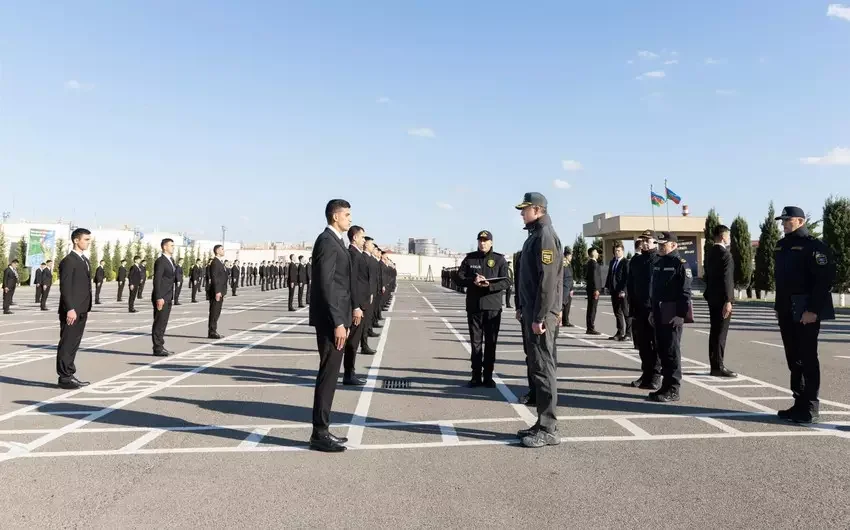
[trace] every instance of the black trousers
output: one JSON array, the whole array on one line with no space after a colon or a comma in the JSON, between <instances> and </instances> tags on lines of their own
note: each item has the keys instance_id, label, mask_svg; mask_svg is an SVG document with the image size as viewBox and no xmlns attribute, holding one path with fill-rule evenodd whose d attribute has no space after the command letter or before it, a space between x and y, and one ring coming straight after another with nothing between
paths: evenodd
<instances>
[{"instance_id":1,"label":"black trousers","mask_svg":"<svg viewBox=\"0 0 850 530\"><path fill-rule=\"evenodd\" d=\"M294 284L289 283L288 303L288 307L290 311L294 310L294 304L293 306L294 300L295 287Z\"/></svg>"},{"instance_id":2,"label":"black trousers","mask_svg":"<svg viewBox=\"0 0 850 530\"><path fill-rule=\"evenodd\" d=\"M641 361L642 378L648 381L661 375L661 365L655 342L655 330L649 323L649 318L650 310L647 308L641 308L634 311L632 322L632 327L633 336Z\"/></svg>"},{"instance_id":3,"label":"black trousers","mask_svg":"<svg viewBox=\"0 0 850 530\"><path fill-rule=\"evenodd\" d=\"M41 290L41 285L35 285L35 302L37 305L40 301L42 289Z\"/></svg>"},{"instance_id":4,"label":"black trousers","mask_svg":"<svg viewBox=\"0 0 850 530\"><path fill-rule=\"evenodd\" d=\"M710 330L709 337L709 355L710 365L712 369L724 368L725 348L731 318L724 319L722 315L723 303L709 303Z\"/></svg>"},{"instance_id":5,"label":"black trousers","mask_svg":"<svg viewBox=\"0 0 850 530\"><path fill-rule=\"evenodd\" d=\"M556 407L558 403L556 338L558 333L557 316L549 314L545 319L544 323L545 333L538 335L534 334L531 328L532 320L531 315L525 315L523 319L523 327L527 332L528 356L527 361L529 366L531 379L537 403L538 425L547 432L554 433L557 429Z\"/></svg>"},{"instance_id":6,"label":"black trousers","mask_svg":"<svg viewBox=\"0 0 850 530\"><path fill-rule=\"evenodd\" d=\"M314 434L322 434L327 432L330 424L330 415L340 368L343 357L343 351L335 349L333 328L316 327L316 336L320 362L315 386L312 418Z\"/></svg>"},{"instance_id":7,"label":"black trousers","mask_svg":"<svg viewBox=\"0 0 850 530\"><path fill-rule=\"evenodd\" d=\"M654 317L655 323L655 335L657 348L661 366L662 384L662 389L667 389L672 388L678 390L681 385L682 372L681 367L681 341L683 326L675 326L668 324L660 324L661 320L661 315L660 311L655 311Z\"/></svg>"},{"instance_id":8,"label":"black trousers","mask_svg":"<svg viewBox=\"0 0 850 530\"><path fill-rule=\"evenodd\" d=\"M598 304L598 299L594 299L593 292L588 292L587 295L586 327L588 331L595 330L595 322Z\"/></svg>"},{"instance_id":9,"label":"black trousers","mask_svg":"<svg viewBox=\"0 0 850 530\"><path fill-rule=\"evenodd\" d=\"M298 286L298 302L299 308L304 307L303 301L304 285L303 283L299 283Z\"/></svg>"},{"instance_id":10,"label":"black trousers","mask_svg":"<svg viewBox=\"0 0 850 530\"><path fill-rule=\"evenodd\" d=\"M221 300L216 301L215 293L208 293L210 303L208 321L208 334L212 335L217 333L217 326L224 300L224 296L221 297Z\"/></svg>"},{"instance_id":11,"label":"black trousers","mask_svg":"<svg viewBox=\"0 0 850 530\"><path fill-rule=\"evenodd\" d=\"M352 325L349 330L349 334L344 349L344 357L343 361L344 371L346 375L352 375L355 371L355 365L356 355L366 335L365 331L368 327L366 318L370 311L366 309L359 325Z\"/></svg>"},{"instance_id":12,"label":"black trousers","mask_svg":"<svg viewBox=\"0 0 850 530\"><path fill-rule=\"evenodd\" d=\"M130 294L129 292L128 309L130 311L134 311L135 299L140 296L137 285L135 288L131 284Z\"/></svg>"},{"instance_id":13,"label":"black trousers","mask_svg":"<svg viewBox=\"0 0 850 530\"><path fill-rule=\"evenodd\" d=\"M306 305L310 305L311 289L311 283L308 282L306 285L306 299L305 301Z\"/></svg>"},{"instance_id":14,"label":"black trousers","mask_svg":"<svg viewBox=\"0 0 850 530\"><path fill-rule=\"evenodd\" d=\"M153 321L151 335L152 335L153 351L158 352L164 350L164 337L171 311L172 305L172 301L166 300L161 310L157 310L156 305L156 301L153 301Z\"/></svg>"},{"instance_id":15,"label":"black trousers","mask_svg":"<svg viewBox=\"0 0 850 530\"><path fill-rule=\"evenodd\" d=\"M75 358L78 350L85 330L87 319L87 313L81 313L77 315L77 319L74 324L69 326L66 322L66 315L62 314L59 315L60 325L60 338L57 349L56 369L60 381L67 381L76 373Z\"/></svg>"},{"instance_id":16,"label":"black trousers","mask_svg":"<svg viewBox=\"0 0 850 530\"><path fill-rule=\"evenodd\" d=\"M241 282L240 287L244 287L245 285L245 276L241 276Z\"/></svg>"},{"instance_id":17,"label":"black trousers","mask_svg":"<svg viewBox=\"0 0 850 530\"><path fill-rule=\"evenodd\" d=\"M122 301L124 288L125 286L125 281L119 281L118 284L117 297L117 301L120 302Z\"/></svg>"},{"instance_id":18,"label":"black trousers","mask_svg":"<svg viewBox=\"0 0 850 530\"><path fill-rule=\"evenodd\" d=\"M820 327L820 322L804 325L793 320L790 314L780 314L779 325L785 351L787 364L790 371L790 388L795 398L795 404L811 407L817 407L819 402L820 372L818 353L818 338Z\"/></svg>"},{"instance_id":19,"label":"black trousers","mask_svg":"<svg viewBox=\"0 0 850 530\"><path fill-rule=\"evenodd\" d=\"M95 284L95 303L100 303L100 295L103 283L102 281L101 283L99 283Z\"/></svg>"},{"instance_id":20,"label":"black trousers","mask_svg":"<svg viewBox=\"0 0 850 530\"><path fill-rule=\"evenodd\" d=\"M236 293L238 285L238 280L232 280L231 287L233 296L236 296Z\"/></svg>"},{"instance_id":21,"label":"black trousers","mask_svg":"<svg viewBox=\"0 0 850 530\"><path fill-rule=\"evenodd\" d=\"M501 321L502 309L471 312L467 314L470 338L472 379L482 380L482 370L484 380L492 379L494 368L497 343Z\"/></svg>"},{"instance_id":22,"label":"black trousers","mask_svg":"<svg viewBox=\"0 0 850 530\"><path fill-rule=\"evenodd\" d=\"M562 325L566 326L570 324L570 313L571 309L572 297L569 293L565 293L563 298L562 315Z\"/></svg>"},{"instance_id":23,"label":"black trousers","mask_svg":"<svg viewBox=\"0 0 850 530\"><path fill-rule=\"evenodd\" d=\"M520 322L521 328L521 335L527 370L528 393L529 397L536 399L536 392L532 377L532 368L530 358L530 343L528 339L528 335L531 334L531 324L526 324L525 317L522 317Z\"/></svg>"},{"instance_id":24,"label":"black trousers","mask_svg":"<svg viewBox=\"0 0 850 530\"><path fill-rule=\"evenodd\" d=\"M197 293L199 290L200 286L199 282L192 282L191 285L191 300L192 302L196 302Z\"/></svg>"},{"instance_id":25,"label":"black trousers","mask_svg":"<svg viewBox=\"0 0 850 530\"><path fill-rule=\"evenodd\" d=\"M630 336L632 333L631 324L631 320L629 319L627 302L625 298L621 298L618 296L612 296L611 298L613 310L616 321L617 336Z\"/></svg>"},{"instance_id":26,"label":"black trousers","mask_svg":"<svg viewBox=\"0 0 850 530\"><path fill-rule=\"evenodd\" d=\"M143 282L138 286L137 291L137 298L141 298L142 296L145 284L145 281L141 281Z\"/></svg>"},{"instance_id":27,"label":"black trousers","mask_svg":"<svg viewBox=\"0 0 850 530\"><path fill-rule=\"evenodd\" d=\"M174 287L174 304L179 304L179 296L182 289L182 282L178 283L176 283Z\"/></svg>"},{"instance_id":28,"label":"black trousers","mask_svg":"<svg viewBox=\"0 0 850 530\"><path fill-rule=\"evenodd\" d=\"M4 287L3 296L3 311L7 313L10 309L12 303L15 290L16 286L12 286L8 288L8 292Z\"/></svg>"},{"instance_id":29,"label":"black trousers","mask_svg":"<svg viewBox=\"0 0 850 530\"><path fill-rule=\"evenodd\" d=\"M266 290L266 284L265 277L260 277L261 292Z\"/></svg>"},{"instance_id":30,"label":"black trousers","mask_svg":"<svg viewBox=\"0 0 850 530\"><path fill-rule=\"evenodd\" d=\"M41 309L47 309L46 303L51 289L50 285L45 286L41 286L42 293L40 299Z\"/></svg>"},{"instance_id":31,"label":"black trousers","mask_svg":"<svg viewBox=\"0 0 850 530\"><path fill-rule=\"evenodd\" d=\"M506 291L505 300L505 304L507 308L512 308L511 302L512 298L513 289L509 287Z\"/></svg>"},{"instance_id":32,"label":"black trousers","mask_svg":"<svg viewBox=\"0 0 850 530\"><path fill-rule=\"evenodd\" d=\"M362 321L362 330L360 342L360 348L365 349L369 347L368 340L368 333L373 329L374 310L375 312L374 303L374 298L373 303L368 306L364 313Z\"/></svg>"}]
</instances>

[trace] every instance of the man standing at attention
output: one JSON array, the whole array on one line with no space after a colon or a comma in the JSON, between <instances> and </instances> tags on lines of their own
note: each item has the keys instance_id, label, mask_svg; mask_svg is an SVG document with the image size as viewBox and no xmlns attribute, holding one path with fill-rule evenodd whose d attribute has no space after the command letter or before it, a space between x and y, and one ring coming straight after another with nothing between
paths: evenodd
<instances>
[{"instance_id":1,"label":"man standing at attention","mask_svg":"<svg viewBox=\"0 0 850 530\"><path fill-rule=\"evenodd\" d=\"M13 314L10 309L18 281L18 275L17 271L18 263L18 259L13 259L4 272L3 279L3 314Z\"/></svg>"},{"instance_id":2,"label":"man standing at attention","mask_svg":"<svg viewBox=\"0 0 850 530\"><path fill-rule=\"evenodd\" d=\"M123 293L127 276L126 260L122 259L118 270L117 277L118 288L117 289L117 302L121 302L123 298Z\"/></svg>"},{"instance_id":3,"label":"man standing at attention","mask_svg":"<svg viewBox=\"0 0 850 530\"><path fill-rule=\"evenodd\" d=\"M94 277L95 289L95 305L100 305L100 294L103 284L105 277L105 272L104 267L105 261L101 259L96 269Z\"/></svg>"},{"instance_id":4,"label":"man standing at attention","mask_svg":"<svg viewBox=\"0 0 850 530\"><path fill-rule=\"evenodd\" d=\"M58 343L56 366L58 377L58 386L63 389L72 390L86 386L90 383L76 379L75 358L85 330L88 312L92 309L91 274L90 263L84 252L88 249L91 239L90 231L84 228L76 228L71 235L73 250L59 263L60 299L58 310L60 325L60 339Z\"/></svg>"},{"instance_id":5,"label":"man standing at attention","mask_svg":"<svg viewBox=\"0 0 850 530\"><path fill-rule=\"evenodd\" d=\"M601 268L598 262L598 252L596 248L591 247L588 251L589 260L586 265L586 273L585 277L587 298L586 321L586 334L593 335L601 335L595 328L595 321L600 293L603 286L602 281L602 273Z\"/></svg>"},{"instance_id":6,"label":"man standing at attention","mask_svg":"<svg viewBox=\"0 0 850 530\"><path fill-rule=\"evenodd\" d=\"M208 338L213 339L221 339L222 337L217 331L217 324L221 313L223 302L223 297L227 291L229 275L224 263L224 250L223 245L217 244L213 250L215 256L211 261L208 267L209 273L209 285L207 291L210 304L208 323Z\"/></svg>"},{"instance_id":7,"label":"man standing at attention","mask_svg":"<svg viewBox=\"0 0 850 530\"><path fill-rule=\"evenodd\" d=\"M52 269L53 265L53 260L48 260L45 265L46 266L42 274L40 290L41 289L40 303L42 311L47 311L47 299L52 285L53 277Z\"/></svg>"},{"instance_id":8,"label":"man standing at attention","mask_svg":"<svg viewBox=\"0 0 850 530\"><path fill-rule=\"evenodd\" d=\"M154 262L154 271L152 297L153 309L152 339L154 356L163 357L173 353L164 347L164 337L171 311L176 280L176 268L172 256L174 244L173 239L167 238L161 241L162 255Z\"/></svg>"},{"instance_id":9,"label":"man standing at attention","mask_svg":"<svg viewBox=\"0 0 850 530\"><path fill-rule=\"evenodd\" d=\"M609 265L608 276L606 282L606 286L611 297L612 306L616 322L616 334L609 339L621 341L631 340L631 323L628 310L626 289L629 272L629 261L624 258L624 249L622 243L618 242L614 246L614 256Z\"/></svg>"},{"instance_id":10,"label":"man standing at attention","mask_svg":"<svg viewBox=\"0 0 850 530\"><path fill-rule=\"evenodd\" d=\"M704 280L706 284L704 296L709 308L710 324L709 344L710 376L735 378L737 374L726 368L724 362L726 341L730 323L734 298L734 264L732 256L728 249L731 242L730 229L724 225L718 225L713 232L714 244L707 254L705 260Z\"/></svg>"}]
</instances>

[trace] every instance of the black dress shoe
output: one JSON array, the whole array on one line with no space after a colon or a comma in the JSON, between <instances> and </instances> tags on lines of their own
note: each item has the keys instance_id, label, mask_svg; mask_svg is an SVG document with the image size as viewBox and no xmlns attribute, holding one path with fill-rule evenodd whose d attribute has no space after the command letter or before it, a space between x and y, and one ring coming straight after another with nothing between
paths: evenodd
<instances>
[{"instance_id":1,"label":"black dress shoe","mask_svg":"<svg viewBox=\"0 0 850 530\"><path fill-rule=\"evenodd\" d=\"M622 341L633 341L633 339L632 335L626 334L628 335L623 336Z\"/></svg>"},{"instance_id":2,"label":"black dress shoe","mask_svg":"<svg viewBox=\"0 0 850 530\"><path fill-rule=\"evenodd\" d=\"M529 406L536 406L536 396L530 394L526 394L518 398L518 403Z\"/></svg>"},{"instance_id":3,"label":"black dress shoe","mask_svg":"<svg viewBox=\"0 0 850 530\"><path fill-rule=\"evenodd\" d=\"M4 311L3 314L10 315L15 314L11 311Z\"/></svg>"},{"instance_id":4,"label":"black dress shoe","mask_svg":"<svg viewBox=\"0 0 850 530\"><path fill-rule=\"evenodd\" d=\"M377 333L371 330L370 330L367 335L368 337L375 338L379 337L382 335L379 333Z\"/></svg>"},{"instance_id":5,"label":"black dress shoe","mask_svg":"<svg viewBox=\"0 0 850 530\"><path fill-rule=\"evenodd\" d=\"M354 374L343 377L343 385L348 386L363 386L366 384L366 380L360 378Z\"/></svg>"},{"instance_id":6,"label":"black dress shoe","mask_svg":"<svg viewBox=\"0 0 850 530\"><path fill-rule=\"evenodd\" d=\"M130 313L136 313L139 311L134 309L132 310L127 311Z\"/></svg>"},{"instance_id":7,"label":"black dress shoe","mask_svg":"<svg viewBox=\"0 0 850 530\"><path fill-rule=\"evenodd\" d=\"M382 328L385 326L381 323L377 323L373 325L373 328Z\"/></svg>"},{"instance_id":8,"label":"black dress shoe","mask_svg":"<svg viewBox=\"0 0 850 530\"><path fill-rule=\"evenodd\" d=\"M208 339L219 339L223 338L220 334L216 333L214 333L208 335Z\"/></svg>"},{"instance_id":9,"label":"black dress shoe","mask_svg":"<svg viewBox=\"0 0 850 530\"><path fill-rule=\"evenodd\" d=\"M586 333L588 335L601 335L601 332L599 332L595 330L587 330Z\"/></svg>"},{"instance_id":10,"label":"black dress shoe","mask_svg":"<svg viewBox=\"0 0 850 530\"><path fill-rule=\"evenodd\" d=\"M567 327L569 328L574 327L574 325L568 322L568 323L563 326L563 327Z\"/></svg>"},{"instance_id":11,"label":"black dress shoe","mask_svg":"<svg viewBox=\"0 0 850 530\"><path fill-rule=\"evenodd\" d=\"M481 379L473 377L467 384L467 387L471 388L475 388L479 387L483 384L482 383Z\"/></svg>"},{"instance_id":12,"label":"black dress shoe","mask_svg":"<svg viewBox=\"0 0 850 530\"><path fill-rule=\"evenodd\" d=\"M492 378L485 378L483 384L484 387L489 388L496 388L497 386L495 382Z\"/></svg>"},{"instance_id":13,"label":"black dress shoe","mask_svg":"<svg viewBox=\"0 0 850 530\"><path fill-rule=\"evenodd\" d=\"M48 308L44 307L43 308L42 306L41 311L48 311Z\"/></svg>"},{"instance_id":14,"label":"black dress shoe","mask_svg":"<svg viewBox=\"0 0 850 530\"><path fill-rule=\"evenodd\" d=\"M653 392L648 395L648 400L658 402L671 402L680 400L680 396L678 390L671 388L661 389L657 391Z\"/></svg>"},{"instance_id":15,"label":"black dress shoe","mask_svg":"<svg viewBox=\"0 0 850 530\"><path fill-rule=\"evenodd\" d=\"M653 390L657 390L661 388L662 379L660 376L656 376L646 380L642 380L638 388L643 389Z\"/></svg>"},{"instance_id":16,"label":"black dress shoe","mask_svg":"<svg viewBox=\"0 0 850 530\"><path fill-rule=\"evenodd\" d=\"M325 434L311 436L309 443L310 449L322 452L334 453L346 451L346 447L333 439L329 433L323 433Z\"/></svg>"},{"instance_id":17,"label":"black dress shoe","mask_svg":"<svg viewBox=\"0 0 850 530\"><path fill-rule=\"evenodd\" d=\"M174 305L177 306L182 305L181 303L177 302L175 302Z\"/></svg>"},{"instance_id":18,"label":"black dress shoe","mask_svg":"<svg viewBox=\"0 0 850 530\"><path fill-rule=\"evenodd\" d=\"M622 340L620 335L616 335L608 337L608 340L614 341L618 341Z\"/></svg>"},{"instance_id":19,"label":"black dress shoe","mask_svg":"<svg viewBox=\"0 0 850 530\"><path fill-rule=\"evenodd\" d=\"M714 368L710 370L710 375L714 377L735 378L738 374L724 367L720 368Z\"/></svg>"},{"instance_id":20,"label":"black dress shoe","mask_svg":"<svg viewBox=\"0 0 850 530\"><path fill-rule=\"evenodd\" d=\"M153 351L153 356L162 357L166 357L171 353L166 350L155 350L157 351Z\"/></svg>"},{"instance_id":21,"label":"black dress shoe","mask_svg":"<svg viewBox=\"0 0 850 530\"><path fill-rule=\"evenodd\" d=\"M359 353L366 355L373 355L377 353L377 351L376 350L371 348L372 347L368 347L366 348L361 348L361 352Z\"/></svg>"},{"instance_id":22,"label":"black dress shoe","mask_svg":"<svg viewBox=\"0 0 850 530\"><path fill-rule=\"evenodd\" d=\"M334 435L330 433L328 433L329 438L330 438L334 441L339 444L343 444L349 441L347 437L339 437Z\"/></svg>"},{"instance_id":23,"label":"black dress shoe","mask_svg":"<svg viewBox=\"0 0 850 530\"><path fill-rule=\"evenodd\" d=\"M73 390L81 388L81 385L72 380L64 380L64 382L61 378L58 382L58 386L60 389Z\"/></svg>"}]
</instances>

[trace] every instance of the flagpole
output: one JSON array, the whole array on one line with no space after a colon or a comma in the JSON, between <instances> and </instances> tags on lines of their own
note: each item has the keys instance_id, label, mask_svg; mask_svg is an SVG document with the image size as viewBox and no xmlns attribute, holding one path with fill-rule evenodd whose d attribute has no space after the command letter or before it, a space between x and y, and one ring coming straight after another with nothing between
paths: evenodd
<instances>
[{"instance_id":1,"label":"flagpole","mask_svg":"<svg viewBox=\"0 0 850 530\"><path fill-rule=\"evenodd\" d=\"M668 232L670 229L669 206L669 197L667 197L667 179L665 179L665 200L667 216L667 224Z\"/></svg>"},{"instance_id":2,"label":"flagpole","mask_svg":"<svg viewBox=\"0 0 850 530\"><path fill-rule=\"evenodd\" d=\"M656 231L656 227L654 211L655 205L652 199L654 192L653 186L652 183L650 187L651 189L651 207L653 223L653 231Z\"/></svg>"}]
</instances>

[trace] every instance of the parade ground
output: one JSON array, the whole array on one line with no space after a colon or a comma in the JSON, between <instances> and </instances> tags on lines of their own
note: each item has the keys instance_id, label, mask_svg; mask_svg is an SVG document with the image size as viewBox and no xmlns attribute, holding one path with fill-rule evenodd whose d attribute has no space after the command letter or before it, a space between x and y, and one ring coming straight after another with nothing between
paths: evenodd
<instances>
[{"instance_id":1,"label":"parade ground","mask_svg":"<svg viewBox=\"0 0 850 530\"><path fill-rule=\"evenodd\" d=\"M771 308L738 304L735 309L726 353L727 366L741 375L732 380L707 375L708 312L701 300L696 301L696 324L686 326L682 342L684 377L680 402L665 404L646 402L647 392L627 385L639 376L639 359L631 344L584 334L584 296L573 301L572 328L562 328L558 341L560 446L535 449L519 447L515 432L534 423L536 411L516 402L527 391L520 330L512 311L505 309L497 356L496 389L465 387L470 375L464 296L430 282L400 282L380 338L369 339L377 354L357 356L357 372L369 382L361 387L338 387L330 431L349 438L345 454L325 454L307 450L318 356L306 309L286 312L287 290L264 292L253 286L226 298L219 326L220 340L206 339L207 302L190 303L186 288L172 314L165 345L176 354L165 359L151 356L149 286L134 315L115 300L114 284L103 287L104 304L94 307L77 360L78 377L93 384L76 392L57 389L55 370L58 286L51 295L50 311L38 311L28 288L17 291L15 313L0 318L0 497L3 528L127 528L131 527L324 528L683 528L694 524L715 528L817 528L850 526L850 315L823 325L820 339L822 423L806 427L777 420L776 411L791 405L784 351ZM600 332L614 333L610 301L602 300L596 323Z\"/></svg>"}]
</instances>

